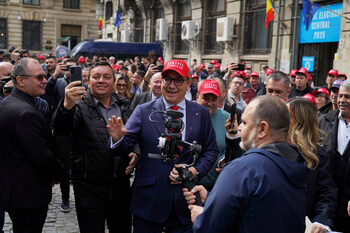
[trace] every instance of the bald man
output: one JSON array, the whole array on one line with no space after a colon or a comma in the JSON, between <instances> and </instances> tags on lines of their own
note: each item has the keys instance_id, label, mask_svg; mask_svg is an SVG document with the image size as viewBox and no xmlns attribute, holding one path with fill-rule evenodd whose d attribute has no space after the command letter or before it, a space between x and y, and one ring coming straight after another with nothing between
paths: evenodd
<instances>
[{"instance_id":1,"label":"bald man","mask_svg":"<svg viewBox=\"0 0 350 233\"><path fill-rule=\"evenodd\" d=\"M10 78L11 73L13 66L10 62L0 62L0 80L8 78Z\"/></svg>"}]
</instances>

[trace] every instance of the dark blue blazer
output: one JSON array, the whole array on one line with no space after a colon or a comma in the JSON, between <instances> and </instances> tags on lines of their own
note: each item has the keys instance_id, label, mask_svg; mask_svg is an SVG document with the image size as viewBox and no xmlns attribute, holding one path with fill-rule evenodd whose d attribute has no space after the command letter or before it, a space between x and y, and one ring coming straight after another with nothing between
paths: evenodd
<instances>
[{"instance_id":1,"label":"dark blue blazer","mask_svg":"<svg viewBox=\"0 0 350 233\"><path fill-rule=\"evenodd\" d=\"M152 112L166 109L162 98L137 106L132 115L127 122L125 127L128 131L125 137L116 149L116 153L127 154L132 151L134 145L139 143L140 149L140 156L137 167L131 204L131 209L132 213L147 220L160 223L164 223L167 219L172 211L176 211L178 217L183 224L189 224L191 220L189 211L181 189L181 185L174 185L170 183L169 175L173 167L173 163L165 163L156 158L150 158L148 154L161 154L158 146L158 139L165 130L164 124L160 123L151 122L149 117ZM215 138L215 133L210 118L208 110L201 105L186 100L186 131L185 140L189 142L197 141L198 144L202 145L202 152L194 167L200 172L200 176L205 175L213 165L218 155L218 151ZM189 150L183 149L176 163L181 163L190 164L192 160ZM162 114L158 113L152 115L152 120L163 122Z\"/></svg>"}]
</instances>

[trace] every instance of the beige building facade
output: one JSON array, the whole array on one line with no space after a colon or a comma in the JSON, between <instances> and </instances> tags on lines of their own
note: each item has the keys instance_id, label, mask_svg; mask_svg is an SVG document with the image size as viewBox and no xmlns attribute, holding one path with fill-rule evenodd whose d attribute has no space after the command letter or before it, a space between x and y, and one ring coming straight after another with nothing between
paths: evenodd
<instances>
[{"instance_id":1,"label":"beige building facade","mask_svg":"<svg viewBox=\"0 0 350 233\"><path fill-rule=\"evenodd\" d=\"M99 39L98 20L96 16L96 0L5 0L0 0L0 49L6 50L12 46L22 49L28 50L32 53L49 54L55 54L56 47L61 44L57 40L64 37L71 37L70 43L72 48L78 43L88 38ZM62 43L67 46L68 41Z\"/></svg>"},{"instance_id":2,"label":"beige building facade","mask_svg":"<svg viewBox=\"0 0 350 233\"><path fill-rule=\"evenodd\" d=\"M195 58L198 63L208 64L213 59L218 60L224 68L230 62L243 62L251 66L254 71L261 72L266 64L271 68L288 72L292 69L301 67L303 56L315 56L314 71L309 73L313 76L315 85L321 85L324 80L329 69L333 67L344 73L350 74L350 68L346 64L350 57L349 49L350 45L349 21L342 18L339 38L340 42L299 44L299 35L300 11L302 7L302 1L287 0L273 1L276 7L275 18L265 30L266 0L141 0L102 0L104 7L102 17L106 19L101 31L101 37L115 41L136 42L158 42L162 44L165 60L176 58L188 60L191 64ZM188 40L183 40L181 34L185 33L183 27L184 21L192 21L191 25L185 29L193 29L195 36ZM345 15L349 13L348 2L322 0L317 2L321 5L343 3L342 13ZM161 25L159 19L166 23L166 35L160 35ZM224 39L220 38L218 43L217 35L218 31L231 33ZM121 23L116 28L115 23L117 10L121 17ZM222 20L229 25L222 28L216 23ZM277 23L278 15L280 18L279 29ZM295 18L295 9L297 13Z\"/></svg>"}]
</instances>

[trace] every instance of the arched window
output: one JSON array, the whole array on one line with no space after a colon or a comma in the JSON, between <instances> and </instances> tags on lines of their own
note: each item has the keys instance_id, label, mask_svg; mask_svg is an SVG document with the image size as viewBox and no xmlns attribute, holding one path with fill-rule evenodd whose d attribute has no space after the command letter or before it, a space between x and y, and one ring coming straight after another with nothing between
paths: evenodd
<instances>
[{"instance_id":1,"label":"arched window","mask_svg":"<svg viewBox=\"0 0 350 233\"><path fill-rule=\"evenodd\" d=\"M164 18L165 16L164 9L161 5L161 4L160 0L155 0L154 4L151 9L152 18L151 29L151 41L154 42L158 40L158 38L156 38L156 23L157 19Z\"/></svg>"},{"instance_id":2,"label":"arched window","mask_svg":"<svg viewBox=\"0 0 350 233\"><path fill-rule=\"evenodd\" d=\"M144 21L141 13L139 9L137 7L134 12L134 42L144 42Z\"/></svg>"},{"instance_id":3,"label":"arched window","mask_svg":"<svg viewBox=\"0 0 350 233\"><path fill-rule=\"evenodd\" d=\"M191 20L192 16L191 4L190 1L184 0L179 0L178 2L177 0L175 11L176 9L175 16L175 41L174 39L175 47L175 54L188 54L189 50L189 48L187 44L181 39L182 25L182 21Z\"/></svg>"},{"instance_id":4,"label":"arched window","mask_svg":"<svg viewBox=\"0 0 350 233\"><path fill-rule=\"evenodd\" d=\"M110 19L113 15L113 4L112 2L108 2L106 3L105 16L105 20L110 20ZM115 22L111 22L109 23L113 23Z\"/></svg>"},{"instance_id":5,"label":"arched window","mask_svg":"<svg viewBox=\"0 0 350 233\"><path fill-rule=\"evenodd\" d=\"M222 48L216 41L216 32L217 18L224 17L226 16L226 1L224 0L207 0L206 2L205 25L204 47L204 53L207 54L221 53L223 52Z\"/></svg>"}]
</instances>

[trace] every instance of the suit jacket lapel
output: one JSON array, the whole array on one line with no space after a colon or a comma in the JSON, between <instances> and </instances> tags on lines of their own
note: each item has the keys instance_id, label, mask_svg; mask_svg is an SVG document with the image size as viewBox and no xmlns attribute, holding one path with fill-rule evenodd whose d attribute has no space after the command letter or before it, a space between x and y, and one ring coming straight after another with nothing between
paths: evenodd
<instances>
[{"instance_id":1,"label":"suit jacket lapel","mask_svg":"<svg viewBox=\"0 0 350 233\"><path fill-rule=\"evenodd\" d=\"M165 127L163 123L164 121L163 117L162 119L163 114L161 113L156 113L152 115L152 120L162 122L160 123L155 123L154 126L156 130L159 134L159 135L163 133L165 129ZM163 101L163 97L161 97L156 100L152 107L152 112L157 111L165 111L165 106Z\"/></svg>"},{"instance_id":2,"label":"suit jacket lapel","mask_svg":"<svg viewBox=\"0 0 350 233\"><path fill-rule=\"evenodd\" d=\"M150 102L152 99L152 92L150 91L148 91L146 97L146 102Z\"/></svg>"}]
</instances>

